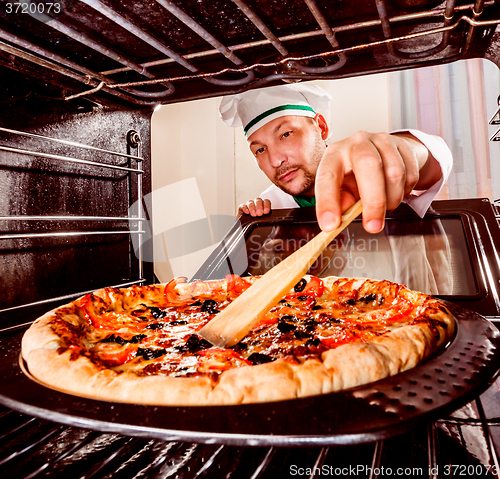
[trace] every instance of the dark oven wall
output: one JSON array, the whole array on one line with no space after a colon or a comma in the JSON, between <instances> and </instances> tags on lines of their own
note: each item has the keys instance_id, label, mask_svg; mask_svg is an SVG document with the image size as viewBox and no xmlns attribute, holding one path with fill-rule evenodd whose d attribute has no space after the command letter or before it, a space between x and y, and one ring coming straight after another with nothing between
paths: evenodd
<instances>
[{"instance_id":1,"label":"dark oven wall","mask_svg":"<svg viewBox=\"0 0 500 479\"><path fill-rule=\"evenodd\" d=\"M0 129L0 273L2 285L0 289L0 329L28 323L40 314L85 292L112 285L126 285L142 281L153 282L152 264L144 263L141 269L136 241L147 238L139 233L148 223L134 221L138 211L128 210L139 199L139 190L145 197L151 190L150 151L150 112L110 111L100 107L89 108L83 113L53 113L32 102L19 100L2 114ZM139 146L127 140L134 131L140 136ZM53 139L77 142L80 147Z\"/></svg>"}]
</instances>

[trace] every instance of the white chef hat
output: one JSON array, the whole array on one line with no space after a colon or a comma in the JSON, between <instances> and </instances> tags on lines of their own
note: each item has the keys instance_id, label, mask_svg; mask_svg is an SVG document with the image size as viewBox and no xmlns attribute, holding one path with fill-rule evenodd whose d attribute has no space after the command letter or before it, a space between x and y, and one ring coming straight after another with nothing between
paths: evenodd
<instances>
[{"instance_id":1,"label":"white chef hat","mask_svg":"<svg viewBox=\"0 0 500 479\"><path fill-rule=\"evenodd\" d=\"M289 115L305 116L313 118L320 110L327 109L332 98L325 90L318 86L299 83L295 83L247 91L240 94L224 97L221 102L219 109L220 116L227 125L233 127L242 127L248 139L255 131L276 118Z\"/></svg>"}]
</instances>

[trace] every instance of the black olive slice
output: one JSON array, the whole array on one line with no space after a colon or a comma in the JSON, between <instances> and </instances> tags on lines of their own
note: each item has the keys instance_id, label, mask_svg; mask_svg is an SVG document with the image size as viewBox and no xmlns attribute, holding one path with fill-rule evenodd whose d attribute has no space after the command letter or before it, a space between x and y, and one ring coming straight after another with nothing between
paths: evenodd
<instances>
[{"instance_id":1,"label":"black olive slice","mask_svg":"<svg viewBox=\"0 0 500 479\"><path fill-rule=\"evenodd\" d=\"M145 348L138 348L137 355L138 356L142 356L147 360L155 359L160 357L166 354L166 350L164 349L156 349L156 350Z\"/></svg>"},{"instance_id":2,"label":"black olive slice","mask_svg":"<svg viewBox=\"0 0 500 479\"><path fill-rule=\"evenodd\" d=\"M161 319L167 316L167 312L164 311L157 307L154 307L146 306L150 311L153 318L157 319Z\"/></svg>"},{"instance_id":3,"label":"black olive slice","mask_svg":"<svg viewBox=\"0 0 500 479\"><path fill-rule=\"evenodd\" d=\"M163 328L164 323L152 323L145 326L145 329L155 330Z\"/></svg>"},{"instance_id":4,"label":"black olive slice","mask_svg":"<svg viewBox=\"0 0 500 479\"><path fill-rule=\"evenodd\" d=\"M307 281L303 278L295 285L294 290L294 291L298 293L303 291L304 290L307 283Z\"/></svg>"},{"instance_id":5,"label":"black olive slice","mask_svg":"<svg viewBox=\"0 0 500 479\"><path fill-rule=\"evenodd\" d=\"M129 340L126 342L133 343L140 343L143 339L147 337L147 336L143 334L139 334L134 336Z\"/></svg>"},{"instance_id":6,"label":"black olive slice","mask_svg":"<svg viewBox=\"0 0 500 479\"><path fill-rule=\"evenodd\" d=\"M201 307L201 312L206 312L210 314L215 314L219 312L220 311L216 308L217 304L218 303L214 300L208 299L203 302L203 303Z\"/></svg>"},{"instance_id":7,"label":"black olive slice","mask_svg":"<svg viewBox=\"0 0 500 479\"><path fill-rule=\"evenodd\" d=\"M275 360L276 359L268 355L260 353L252 353L247 359L254 365L262 364L271 362Z\"/></svg>"},{"instance_id":8,"label":"black olive slice","mask_svg":"<svg viewBox=\"0 0 500 479\"><path fill-rule=\"evenodd\" d=\"M287 323L285 322L279 322L277 326L280 332L285 333L293 331L296 329L296 325Z\"/></svg>"},{"instance_id":9,"label":"black olive slice","mask_svg":"<svg viewBox=\"0 0 500 479\"><path fill-rule=\"evenodd\" d=\"M146 338L146 335L142 334L136 335L131 338L132 339L127 340L120 336L117 336L113 334L112 335L100 341L105 343L112 342L122 345L124 345L128 343L134 343L134 344L138 343L143 340L142 339Z\"/></svg>"},{"instance_id":10,"label":"black olive slice","mask_svg":"<svg viewBox=\"0 0 500 479\"><path fill-rule=\"evenodd\" d=\"M184 320L175 320L168 323L168 324L172 326L183 325L189 324L188 323L188 321Z\"/></svg>"},{"instance_id":11,"label":"black olive slice","mask_svg":"<svg viewBox=\"0 0 500 479\"><path fill-rule=\"evenodd\" d=\"M195 334L192 334L188 339L185 344L180 346L176 347L176 349L182 352L186 352L195 353L201 350L209 348L213 346L207 341L203 339Z\"/></svg>"},{"instance_id":12,"label":"black olive slice","mask_svg":"<svg viewBox=\"0 0 500 479\"><path fill-rule=\"evenodd\" d=\"M294 332L294 336L298 339L310 339L314 337L314 335L310 333L298 330L297 330L295 331Z\"/></svg>"},{"instance_id":13,"label":"black olive slice","mask_svg":"<svg viewBox=\"0 0 500 479\"><path fill-rule=\"evenodd\" d=\"M116 336L113 334L108 337L100 341L105 343L112 342L122 345L124 345L128 342L125 339L119 336Z\"/></svg>"},{"instance_id":14,"label":"black olive slice","mask_svg":"<svg viewBox=\"0 0 500 479\"><path fill-rule=\"evenodd\" d=\"M237 343L234 347L235 350L244 351L248 349L248 345L247 343L239 342L241 343Z\"/></svg>"}]
</instances>

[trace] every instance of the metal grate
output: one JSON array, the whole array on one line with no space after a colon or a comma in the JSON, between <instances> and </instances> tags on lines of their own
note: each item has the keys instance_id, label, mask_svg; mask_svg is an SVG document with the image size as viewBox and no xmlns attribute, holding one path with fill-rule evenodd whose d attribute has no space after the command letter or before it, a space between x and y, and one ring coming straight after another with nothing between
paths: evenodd
<instances>
[{"instance_id":1,"label":"metal grate","mask_svg":"<svg viewBox=\"0 0 500 479\"><path fill-rule=\"evenodd\" d=\"M343 77L378 70L400 69L416 64L450 62L473 55L473 43L490 42L495 27L499 22L495 1L478 0L472 4L454 0L418 2L422 9L417 11L414 5L383 0L346 5L316 0L284 0L280 3L233 0L174 2L170 0L127 3L115 1L85 0L78 2L60 0L61 13L25 15L15 14L7 1L0 2L0 15L6 24L0 28L0 52L19 59L19 65L5 60L12 69L33 74L33 65L55 74L58 79L51 79L66 100L91 96L105 102L144 106L222 94L231 91L268 85L278 81Z\"/></svg>"},{"instance_id":2,"label":"metal grate","mask_svg":"<svg viewBox=\"0 0 500 479\"><path fill-rule=\"evenodd\" d=\"M0 412L0 473L1 477L32 478L42 477L61 478L165 478L188 479L208 478L261 479L300 477L357 477L371 479L386 477L405 477L439 479L458 477L499 477L498 451L500 446L500 424L498 396L500 385L497 381L483 396L435 423L424 424L408 433L385 441L356 446L297 448L239 447L197 444L128 437L116 434L100 434L89 430L64 426L33 418L5 409Z\"/></svg>"}]
</instances>

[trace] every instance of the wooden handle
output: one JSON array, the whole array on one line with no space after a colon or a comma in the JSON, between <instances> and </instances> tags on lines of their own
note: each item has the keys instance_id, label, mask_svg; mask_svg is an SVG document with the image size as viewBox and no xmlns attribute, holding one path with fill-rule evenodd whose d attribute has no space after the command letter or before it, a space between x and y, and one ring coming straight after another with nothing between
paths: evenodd
<instances>
[{"instance_id":1,"label":"wooden handle","mask_svg":"<svg viewBox=\"0 0 500 479\"><path fill-rule=\"evenodd\" d=\"M338 228L330 232L321 232L306 244L272 268L197 333L202 337L217 347L232 346L240 341L267 313L301 279L332 240L342 232L362 211L361 199L344 213L341 224Z\"/></svg>"}]
</instances>

